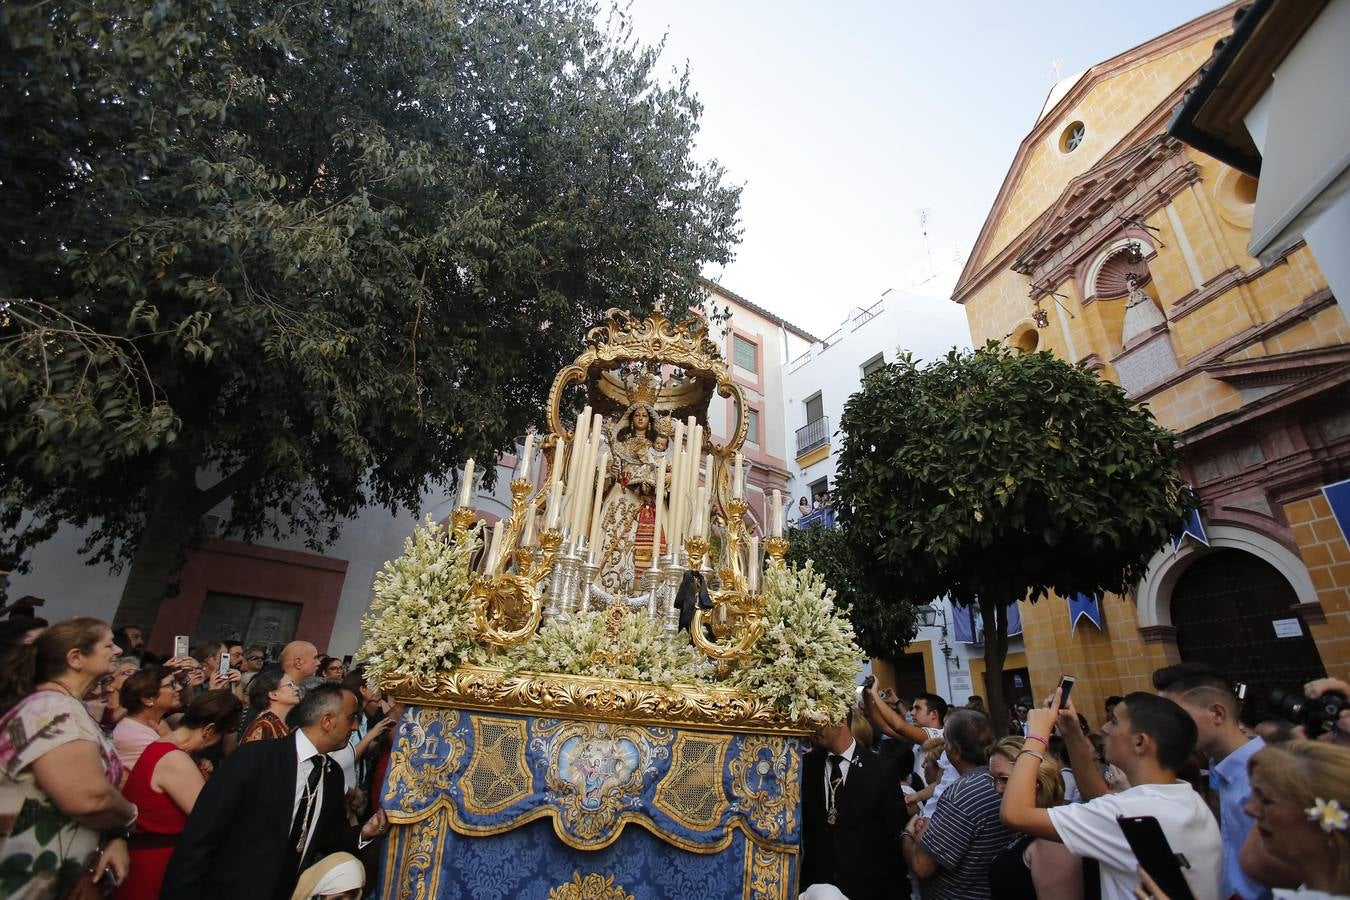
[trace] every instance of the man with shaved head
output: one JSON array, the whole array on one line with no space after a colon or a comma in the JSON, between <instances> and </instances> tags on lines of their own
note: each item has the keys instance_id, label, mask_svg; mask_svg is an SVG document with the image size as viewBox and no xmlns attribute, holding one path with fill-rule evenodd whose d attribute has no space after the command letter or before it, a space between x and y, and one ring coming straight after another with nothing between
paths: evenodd
<instances>
[{"instance_id":1,"label":"man with shaved head","mask_svg":"<svg viewBox=\"0 0 1350 900\"><path fill-rule=\"evenodd\" d=\"M284 647L281 653L280 660L283 671L290 676L299 689L302 699L308 689L322 682L316 675L320 660L316 647L311 643L303 641L293 641Z\"/></svg>"}]
</instances>

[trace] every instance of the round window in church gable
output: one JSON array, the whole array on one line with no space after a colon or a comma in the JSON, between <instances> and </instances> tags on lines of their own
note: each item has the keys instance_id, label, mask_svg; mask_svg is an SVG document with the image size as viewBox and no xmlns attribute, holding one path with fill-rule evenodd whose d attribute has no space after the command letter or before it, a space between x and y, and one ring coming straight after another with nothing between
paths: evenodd
<instances>
[{"instance_id":1,"label":"round window in church gable","mask_svg":"<svg viewBox=\"0 0 1350 900\"><path fill-rule=\"evenodd\" d=\"M1086 130L1084 123L1080 121L1075 121L1066 127L1061 135L1059 145L1061 152L1070 153L1077 149L1085 138Z\"/></svg>"}]
</instances>

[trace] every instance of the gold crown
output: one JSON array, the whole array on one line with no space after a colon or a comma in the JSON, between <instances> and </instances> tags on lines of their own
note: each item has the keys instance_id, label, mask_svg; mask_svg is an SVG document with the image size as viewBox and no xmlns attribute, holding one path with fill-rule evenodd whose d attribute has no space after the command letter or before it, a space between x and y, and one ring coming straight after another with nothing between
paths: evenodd
<instances>
[{"instance_id":1,"label":"gold crown","mask_svg":"<svg viewBox=\"0 0 1350 900\"><path fill-rule=\"evenodd\" d=\"M658 378L650 373L642 373L630 389L630 406L644 405L650 408L654 409L660 387L660 382Z\"/></svg>"},{"instance_id":2,"label":"gold crown","mask_svg":"<svg viewBox=\"0 0 1350 900\"><path fill-rule=\"evenodd\" d=\"M661 415L656 418L655 427L658 434L668 438L672 437L674 430L674 422L671 416L667 415Z\"/></svg>"}]
</instances>

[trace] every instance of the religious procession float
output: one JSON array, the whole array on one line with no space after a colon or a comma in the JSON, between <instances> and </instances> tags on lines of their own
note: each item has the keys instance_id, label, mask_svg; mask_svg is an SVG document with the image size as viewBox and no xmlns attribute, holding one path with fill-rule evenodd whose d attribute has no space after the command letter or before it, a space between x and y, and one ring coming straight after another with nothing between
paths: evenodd
<instances>
[{"instance_id":1,"label":"religious procession float","mask_svg":"<svg viewBox=\"0 0 1350 900\"><path fill-rule=\"evenodd\" d=\"M468 505L472 460L450 525L428 521L378 576L363 652L388 695L404 703L382 802L392 824L381 874L381 898L452 900L738 900L794 897L800 828L800 739L846 713L861 652L822 579L810 568L785 565L781 498L774 490L764 537L747 513L742 449L748 416L744 398L701 318L674 324L658 313L643 320L613 309L573 363L558 374L548 398L548 434L529 436L511 487L511 516L488 530ZM728 415L730 439L719 445L708 423L712 407Z\"/></svg>"}]
</instances>

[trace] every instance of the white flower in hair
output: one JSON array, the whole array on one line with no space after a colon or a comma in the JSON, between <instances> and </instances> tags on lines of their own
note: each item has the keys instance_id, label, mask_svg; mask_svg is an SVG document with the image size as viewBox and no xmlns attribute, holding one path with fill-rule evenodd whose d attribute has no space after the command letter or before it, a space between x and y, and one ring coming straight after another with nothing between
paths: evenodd
<instances>
[{"instance_id":1,"label":"white flower in hair","mask_svg":"<svg viewBox=\"0 0 1350 900\"><path fill-rule=\"evenodd\" d=\"M1350 827L1350 813L1343 809L1337 799L1324 800L1320 798L1316 798L1313 806L1305 810L1309 820L1316 823L1324 832L1345 831Z\"/></svg>"}]
</instances>

